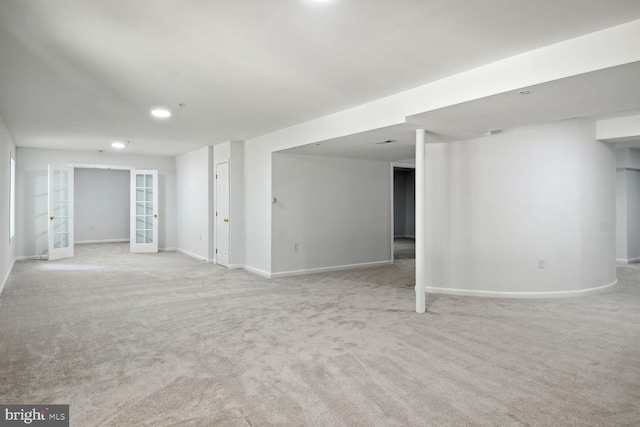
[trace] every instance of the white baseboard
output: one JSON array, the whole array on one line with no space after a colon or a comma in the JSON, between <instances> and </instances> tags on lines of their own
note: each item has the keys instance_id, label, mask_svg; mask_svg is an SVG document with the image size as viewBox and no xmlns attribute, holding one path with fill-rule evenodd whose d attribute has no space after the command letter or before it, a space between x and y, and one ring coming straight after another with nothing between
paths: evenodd
<instances>
[{"instance_id":1,"label":"white baseboard","mask_svg":"<svg viewBox=\"0 0 640 427\"><path fill-rule=\"evenodd\" d=\"M32 256L20 256L16 257L16 261L36 260L48 260L48 255L34 255Z\"/></svg>"},{"instance_id":2,"label":"white baseboard","mask_svg":"<svg viewBox=\"0 0 640 427\"><path fill-rule=\"evenodd\" d=\"M230 264L226 267L229 269L244 269L245 267L244 265L240 264Z\"/></svg>"},{"instance_id":3,"label":"white baseboard","mask_svg":"<svg viewBox=\"0 0 640 427\"><path fill-rule=\"evenodd\" d=\"M617 279L612 282L605 285L593 288L568 291L531 292L508 292L492 291L472 290L434 287L426 287L425 292L429 293L454 295L469 296L474 296L498 298L555 298L568 297L582 295L587 295L601 292L617 284Z\"/></svg>"},{"instance_id":4,"label":"white baseboard","mask_svg":"<svg viewBox=\"0 0 640 427\"><path fill-rule=\"evenodd\" d=\"M0 296L1 296L5 286L11 273L17 259L15 258L14 258L10 265L6 274L4 278L0 284Z\"/></svg>"},{"instance_id":5,"label":"white baseboard","mask_svg":"<svg viewBox=\"0 0 640 427\"><path fill-rule=\"evenodd\" d=\"M640 257L636 258L628 259L616 259L617 262L628 264L626 263L636 263L640 262Z\"/></svg>"},{"instance_id":6,"label":"white baseboard","mask_svg":"<svg viewBox=\"0 0 640 427\"><path fill-rule=\"evenodd\" d=\"M159 247L158 252L173 252L177 251L177 248L175 247L169 247L165 248L160 248Z\"/></svg>"},{"instance_id":7,"label":"white baseboard","mask_svg":"<svg viewBox=\"0 0 640 427\"><path fill-rule=\"evenodd\" d=\"M249 272L263 277L270 278L272 277L272 274L262 270L252 267L245 265L242 268Z\"/></svg>"},{"instance_id":8,"label":"white baseboard","mask_svg":"<svg viewBox=\"0 0 640 427\"><path fill-rule=\"evenodd\" d=\"M393 264L393 260L382 261L374 262L345 265L325 267L300 270L271 273L270 277L275 278L320 273L324 272L337 271L357 268L361 268L385 265Z\"/></svg>"},{"instance_id":9,"label":"white baseboard","mask_svg":"<svg viewBox=\"0 0 640 427\"><path fill-rule=\"evenodd\" d=\"M107 239L103 240L90 240L76 241L73 243L77 245L90 244L113 243L128 243L131 241L128 239Z\"/></svg>"},{"instance_id":10,"label":"white baseboard","mask_svg":"<svg viewBox=\"0 0 640 427\"><path fill-rule=\"evenodd\" d=\"M178 248L177 247L176 251L183 254L200 261L206 262L210 262L210 260L206 258L191 252Z\"/></svg>"}]
</instances>

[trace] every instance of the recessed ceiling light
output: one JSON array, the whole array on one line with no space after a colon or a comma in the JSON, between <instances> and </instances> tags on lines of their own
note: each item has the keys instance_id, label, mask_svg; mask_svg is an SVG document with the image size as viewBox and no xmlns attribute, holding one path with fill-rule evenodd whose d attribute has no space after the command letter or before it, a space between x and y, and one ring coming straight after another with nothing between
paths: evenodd
<instances>
[{"instance_id":1,"label":"recessed ceiling light","mask_svg":"<svg viewBox=\"0 0 640 427\"><path fill-rule=\"evenodd\" d=\"M126 145L124 142L117 141L111 144L113 148L119 149L123 149L127 146Z\"/></svg>"},{"instance_id":2,"label":"recessed ceiling light","mask_svg":"<svg viewBox=\"0 0 640 427\"><path fill-rule=\"evenodd\" d=\"M383 140L385 141L381 141L374 143L377 145L387 144L396 142L396 140Z\"/></svg>"},{"instance_id":3,"label":"recessed ceiling light","mask_svg":"<svg viewBox=\"0 0 640 427\"><path fill-rule=\"evenodd\" d=\"M163 118L167 118L171 116L171 112L165 109L155 109L151 111L151 113L154 117Z\"/></svg>"}]
</instances>

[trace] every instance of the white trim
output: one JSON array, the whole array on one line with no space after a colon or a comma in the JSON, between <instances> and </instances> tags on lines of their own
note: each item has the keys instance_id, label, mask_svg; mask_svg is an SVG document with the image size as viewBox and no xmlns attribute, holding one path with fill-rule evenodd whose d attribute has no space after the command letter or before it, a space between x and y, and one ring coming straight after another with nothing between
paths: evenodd
<instances>
[{"instance_id":1,"label":"white trim","mask_svg":"<svg viewBox=\"0 0 640 427\"><path fill-rule=\"evenodd\" d=\"M94 240L89 240L77 241L73 242L77 245L90 244L113 243L129 243L131 239L127 238L125 239L116 239Z\"/></svg>"},{"instance_id":2,"label":"white trim","mask_svg":"<svg viewBox=\"0 0 640 427\"><path fill-rule=\"evenodd\" d=\"M203 257L194 253L178 248L177 247L176 251L190 257L200 261L207 262L211 261L209 260L205 257Z\"/></svg>"},{"instance_id":3,"label":"white trim","mask_svg":"<svg viewBox=\"0 0 640 427\"><path fill-rule=\"evenodd\" d=\"M363 263L325 267L324 267L301 270L290 271L271 273L270 277L274 278L283 277L302 275L336 271L358 268L373 267L373 266L388 265L393 264L393 260L386 260L382 261Z\"/></svg>"},{"instance_id":4,"label":"white trim","mask_svg":"<svg viewBox=\"0 0 640 427\"><path fill-rule=\"evenodd\" d=\"M566 291L532 292L507 292L493 291L473 290L446 288L428 287L424 288L426 293L446 294L452 295L473 296L501 298L558 298L592 294L601 292L616 285L618 281L617 278L612 282L602 286L586 289Z\"/></svg>"},{"instance_id":5,"label":"white trim","mask_svg":"<svg viewBox=\"0 0 640 427\"><path fill-rule=\"evenodd\" d=\"M240 264L230 264L227 266L226 267L231 270L232 269L244 269L245 267L244 265Z\"/></svg>"},{"instance_id":6,"label":"white trim","mask_svg":"<svg viewBox=\"0 0 640 427\"><path fill-rule=\"evenodd\" d=\"M167 247L165 248L160 248L159 247L158 252L174 252L178 250L176 247Z\"/></svg>"},{"instance_id":7,"label":"white trim","mask_svg":"<svg viewBox=\"0 0 640 427\"><path fill-rule=\"evenodd\" d=\"M46 254L42 255L22 256L20 256L16 257L16 261L38 260L48 260L48 255Z\"/></svg>"},{"instance_id":8,"label":"white trim","mask_svg":"<svg viewBox=\"0 0 640 427\"><path fill-rule=\"evenodd\" d=\"M616 259L617 262L628 264L629 263L636 263L640 262L640 257L636 257L638 258L626 259Z\"/></svg>"},{"instance_id":9,"label":"white trim","mask_svg":"<svg viewBox=\"0 0 640 427\"><path fill-rule=\"evenodd\" d=\"M98 164L84 164L68 163L67 166L75 168L92 169L98 169L121 170L131 170L135 169L135 166L110 165Z\"/></svg>"},{"instance_id":10,"label":"white trim","mask_svg":"<svg viewBox=\"0 0 640 427\"><path fill-rule=\"evenodd\" d=\"M5 286L11 273L16 261L16 258L14 258L7 272L7 273L2 282L0 285L0 296L1 296Z\"/></svg>"},{"instance_id":11,"label":"white trim","mask_svg":"<svg viewBox=\"0 0 640 427\"><path fill-rule=\"evenodd\" d=\"M247 271L249 272L263 277L270 278L272 277L272 274L268 272L252 267L245 265L242 267Z\"/></svg>"}]
</instances>

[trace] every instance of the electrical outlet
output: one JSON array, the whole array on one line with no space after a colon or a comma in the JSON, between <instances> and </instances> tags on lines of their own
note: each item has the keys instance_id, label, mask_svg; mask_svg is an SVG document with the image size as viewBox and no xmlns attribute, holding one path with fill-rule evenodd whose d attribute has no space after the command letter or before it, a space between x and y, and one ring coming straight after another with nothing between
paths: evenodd
<instances>
[{"instance_id":1,"label":"electrical outlet","mask_svg":"<svg viewBox=\"0 0 640 427\"><path fill-rule=\"evenodd\" d=\"M299 243L294 243L293 246L293 251L299 251Z\"/></svg>"},{"instance_id":2,"label":"electrical outlet","mask_svg":"<svg viewBox=\"0 0 640 427\"><path fill-rule=\"evenodd\" d=\"M541 258L539 258L538 261L538 268L540 269L544 269L545 267L545 259Z\"/></svg>"}]
</instances>

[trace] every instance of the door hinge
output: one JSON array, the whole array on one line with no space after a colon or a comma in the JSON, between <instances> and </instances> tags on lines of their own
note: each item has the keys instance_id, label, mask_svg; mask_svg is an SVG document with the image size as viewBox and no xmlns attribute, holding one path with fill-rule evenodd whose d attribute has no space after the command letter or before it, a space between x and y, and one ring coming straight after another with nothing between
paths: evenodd
<instances>
[{"instance_id":1,"label":"door hinge","mask_svg":"<svg viewBox=\"0 0 640 427\"><path fill-rule=\"evenodd\" d=\"M216 255L218 252L217 248L215 251Z\"/></svg>"},{"instance_id":2,"label":"door hinge","mask_svg":"<svg viewBox=\"0 0 640 427\"><path fill-rule=\"evenodd\" d=\"M215 214L216 218L218 216L218 212L216 212Z\"/></svg>"},{"instance_id":3,"label":"door hinge","mask_svg":"<svg viewBox=\"0 0 640 427\"><path fill-rule=\"evenodd\" d=\"M216 180L218 177L217 173L215 176Z\"/></svg>"}]
</instances>

